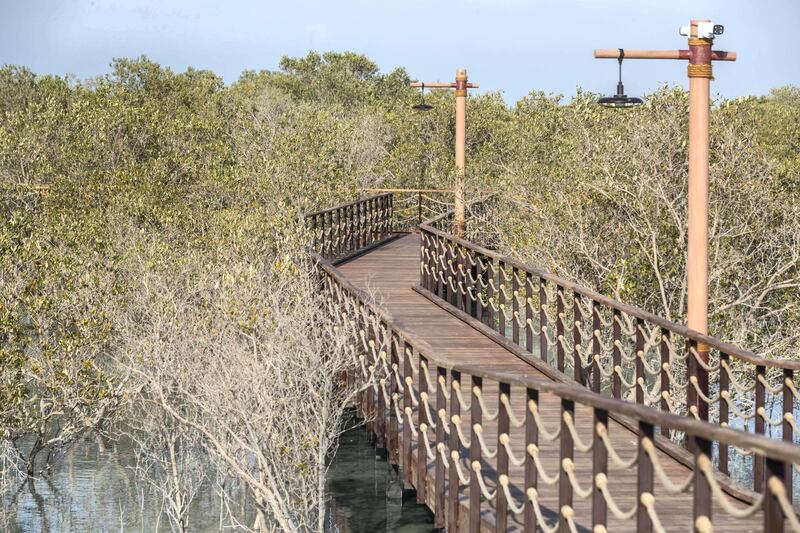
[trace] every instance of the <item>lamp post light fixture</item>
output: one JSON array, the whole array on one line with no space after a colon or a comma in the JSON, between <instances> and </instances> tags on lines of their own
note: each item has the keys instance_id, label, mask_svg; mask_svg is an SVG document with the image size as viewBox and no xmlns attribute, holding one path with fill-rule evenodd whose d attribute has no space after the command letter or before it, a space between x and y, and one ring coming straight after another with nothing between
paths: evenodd
<instances>
[{"instance_id":1,"label":"lamp post light fixture","mask_svg":"<svg viewBox=\"0 0 800 533\"><path fill-rule=\"evenodd\" d=\"M687 285L687 327L703 334L708 334L708 202L710 82L712 78L712 61L736 61L736 53L712 50L713 39L724 32L724 28L707 20L691 20L689 24L680 28L680 34L688 38L688 50L626 50L623 57L631 59L657 59L688 60L689 93L688 216ZM697 363L692 356L688 358L688 365L697 365L696 372L699 390L705 395L709 394L708 373L701 365L708 365L709 348L705 343L696 342ZM691 409L696 409L696 416L703 420L708 420L708 405L693 395L687 399L687 406ZM623 59L622 49L595 49L594 58Z\"/></svg>"},{"instance_id":2,"label":"lamp post light fixture","mask_svg":"<svg viewBox=\"0 0 800 533\"><path fill-rule=\"evenodd\" d=\"M619 70L617 87L615 95L603 97L598 99L598 103L606 107L619 108L629 108L639 106L643 104L643 99L636 97L630 97L625 94L624 87L622 80L622 64L624 57L624 50L620 47L618 60Z\"/></svg>"},{"instance_id":3,"label":"lamp post light fixture","mask_svg":"<svg viewBox=\"0 0 800 533\"><path fill-rule=\"evenodd\" d=\"M466 225L465 182L466 120L466 101L468 88L479 88L477 83L468 82L467 69L457 69L455 82L438 82L430 83L412 82L409 87L424 89L426 85L430 88L438 88L455 89L456 103L455 159L456 171L456 177L454 187L454 233L458 236L463 236ZM423 102L413 107L415 109L425 110L427 105Z\"/></svg>"},{"instance_id":4,"label":"lamp post light fixture","mask_svg":"<svg viewBox=\"0 0 800 533\"><path fill-rule=\"evenodd\" d=\"M425 85L423 82L421 85L420 98L420 102L411 108L418 111L427 111L433 109L433 106L425 103L424 96Z\"/></svg>"}]
</instances>

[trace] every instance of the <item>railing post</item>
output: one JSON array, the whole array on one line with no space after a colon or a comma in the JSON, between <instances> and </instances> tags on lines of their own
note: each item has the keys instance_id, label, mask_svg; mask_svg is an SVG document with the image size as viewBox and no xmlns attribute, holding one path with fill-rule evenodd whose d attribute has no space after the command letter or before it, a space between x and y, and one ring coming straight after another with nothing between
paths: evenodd
<instances>
[{"instance_id":1,"label":"railing post","mask_svg":"<svg viewBox=\"0 0 800 533\"><path fill-rule=\"evenodd\" d=\"M645 396L645 391L647 387L644 365L644 360L646 356L644 352L644 321L638 317L634 322L635 332L635 372L636 402L640 404L644 404Z\"/></svg>"},{"instance_id":2,"label":"railing post","mask_svg":"<svg viewBox=\"0 0 800 533\"><path fill-rule=\"evenodd\" d=\"M368 422L367 427L372 433L373 443L377 444L379 418L377 415L377 396L375 388L377 384L376 379L378 352L377 337L373 320L369 320L367 328L367 337L369 345L368 362L368 372L371 365L372 369L371 374L372 381L371 385L367 388L367 399L366 410Z\"/></svg>"},{"instance_id":3,"label":"railing post","mask_svg":"<svg viewBox=\"0 0 800 533\"><path fill-rule=\"evenodd\" d=\"M337 209L331 214L336 213L336 229L335 252L337 255L341 255L343 250L342 227L342 209Z\"/></svg>"},{"instance_id":4,"label":"railing post","mask_svg":"<svg viewBox=\"0 0 800 533\"><path fill-rule=\"evenodd\" d=\"M394 194L390 192L387 201L389 205L386 214L386 233L391 235L394 230Z\"/></svg>"},{"instance_id":5,"label":"railing post","mask_svg":"<svg viewBox=\"0 0 800 533\"><path fill-rule=\"evenodd\" d=\"M317 217L318 216L314 215L310 217L310 227L312 234L312 247L314 251L319 251L317 239Z\"/></svg>"},{"instance_id":6,"label":"railing post","mask_svg":"<svg viewBox=\"0 0 800 533\"><path fill-rule=\"evenodd\" d=\"M519 345L520 339L520 333L519 322L521 319L519 311L520 311L519 302L520 293L519 276L519 271L516 267L512 267L512 295L513 299L512 306L512 341L517 345Z\"/></svg>"},{"instance_id":7,"label":"railing post","mask_svg":"<svg viewBox=\"0 0 800 533\"><path fill-rule=\"evenodd\" d=\"M436 281L436 286L437 288L436 293L438 297L444 299L445 295L444 289L444 285L446 281L445 272L446 274L446 255L442 237L436 234L435 239L436 246L435 248L436 252L434 256L434 260L436 264L436 271L438 274Z\"/></svg>"},{"instance_id":8,"label":"railing post","mask_svg":"<svg viewBox=\"0 0 800 533\"><path fill-rule=\"evenodd\" d=\"M411 388L406 380L409 376L413 379L413 371L411 355L408 353L409 347L402 339L399 346L403 360L401 377L401 381L403 385L403 415L404 413L402 440L403 458L403 468L404 480L407 487L413 487L413 471L412 466L413 462L412 451L412 433L411 429L412 420L410 414L413 408Z\"/></svg>"},{"instance_id":9,"label":"railing post","mask_svg":"<svg viewBox=\"0 0 800 533\"><path fill-rule=\"evenodd\" d=\"M444 425L446 422L446 399L444 393L444 388L438 384L438 377L444 378L446 384L447 372L446 368L437 366L437 413L444 413L445 417L437 416L436 429L436 446L435 450L436 456L435 488L434 493L434 527L441 529L445 527L445 467L441 453L438 448L440 443L445 444L445 436Z\"/></svg>"},{"instance_id":10,"label":"railing post","mask_svg":"<svg viewBox=\"0 0 800 533\"><path fill-rule=\"evenodd\" d=\"M654 488L654 477L652 461L643 444L644 438L649 439L651 443L655 442L653 425L640 421L639 424L638 467L637 472L637 495L638 495L636 520L637 520L637 533L651 533L653 530L653 525L643 501L642 497L646 492L653 496Z\"/></svg>"},{"instance_id":11,"label":"railing post","mask_svg":"<svg viewBox=\"0 0 800 533\"><path fill-rule=\"evenodd\" d=\"M429 396L428 383L428 360L417 350L418 362L418 382L417 387L420 401L417 411L417 425L418 429L417 450L417 475L416 502L422 504L426 503L427 493L427 474L428 470L427 465L428 459L427 452L427 448L424 442L425 438L422 433L421 428L423 423L429 426L433 423L428 417L422 398L423 393ZM437 427L437 444L438 442L438 425Z\"/></svg>"},{"instance_id":12,"label":"railing post","mask_svg":"<svg viewBox=\"0 0 800 533\"><path fill-rule=\"evenodd\" d=\"M617 368L621 368L621 311L614 309L612 318L613 322L612 327L613 346L612 351L612 368L613 372L612 379L612 396L617 399L621 398L621 377L617 372Z\"/></svg>"},{"instance_id":13,"label":"railing post","mask_svg":"<svg viewBox=\"0 0 800 533\"><path fill-rule=\"evenodd\" d=\"M500 436L503 434L510 435L510 419L508 411L502 399L504 395L510 404L511 400L511 388L509 383L499 382L498 406L497 439L497 459L496 470L498 479L503 475L508 476L509 462L508 454L504 445L503 447ZM508 503L504 492L498 483L496 501L496 526L495 531L499 533L507 531L508 511ZM477 475L474 471L472 475Z\"/></svg>"},{"instance_id":14,"label":"railing post","mask_svg":"<svg viewBox=\"0 0 800 533\"><path fill-rule=\"evenodd\" d=\"M464 296L465 306L465 311L470 317L475 317L475 302L472 298L474 294L477 299L476 287L472 280L475 280L476 265L473 265L474 260L474 252L468 248L464 248L464 265L465 271L464 288L465 292ZM470 288L474 291L470 294Z\"/></svg>"},{"instance_id":15,"label":"railing post","mask_svg":"<svg viewBox=\"0 0 800 533\"><path fill-rule=\"evenodd\" d=\"M498 306L499 310L498 317L498 323L497 330L502 337L506 338L506 320L508 312L506 308L506 299L505 294L507 278L506 271L506 264L502 261L498 261Z\"/></svg>"},{"instance_id":16,"label":"railing post","mask_svg":"<svg viewBox=\"0 0 800 533\"><path fill-rule=\"evenodd\" d=\"M525 345L526 350L531 353L533 352L533 306L534 296L533 277L529 274L526 273L525 310L525 332L526 336Z\"/></svg>"},{"instance_id":17,"label":"railing post","mask_svg":"<svg viewBox=\"0 0 800 533\"><path fill-rule=\"evenodd\" d=\"M481 459L481 448L475 428L482 424L482 413L478 399L473 390L482 391L482 377L472 376L472 386L470 407L471 423L469 456L470 460L470 467L476 460L480 465ZM476 472L471 470L469 490L469 533L480 533L481 520L480 516L481 510L481 493Z\"/></svg>"},{"instance_id":18,"label":"railing post","mask_svg":"<svg viewBox=\"0 0 800 533\"><path fill-rule=\"evenodd\" d=\"M601 381L602 375L600 370L601 358L601 329L600 306L596 301L592 301L592 363L591 367L592 377L592 391L600 394L602 385Z\"/></svg>"},{"instance_id":19,"label":"railing post","mask_svg":"<svg viewBox=\"0 0 800 533\"><path fill-rule=\"evenodd\" d=\"M702 521L706 520L710 522L712 519L712 501L710 485L701 467L701 461L706 461L710 463L712 455L712 446L710 441L696 436L690 436L691 448L695 456L695 465L694 463L695 475L693 485L693 515L695 530L697 530L698 520Z\"/></svg>"},{"instance_id":20,"label":"railing post","mask_svg":"<svg viewBox=\"0 0 800 533\"><path fill-rule=\"evenodd\" d=\"M418 224L422 224L423 217L422 212L422 193L420 190L418 193Z\"/></svg>"},{"instance_id":21,"label":"railing post","mask_svg":"<svg viewBox=\"0 0 800 533\"><path fill-rule=\"evenodd\" d=\"M461 373L451 369L450 376L450 410L449 415L450 423L449 448L451 452L450 462L448 490L449 512L448 527L450 531L458 531L459 527L459 520L460 508L459 497L461 486L455 460L452 453L454 450L458 455L459 463L461 459L461 444L458 430L457 429L457 421L460 420L460 405L454 384L457 383L460 387Z\"/></svg>"},{"instance_id":22,"label":"railing post","mask_svg":"<svg viewBox=\"0 0 800 533\"><path fill-rule=\"evenodd\" d=\"M719 422L721 426L726 427L729 421L730 399L728 366L730 362L729 355L721 351L720 356L719 383ZM726 475L729 475L729 447L727 442L719 441L719 471Z\"/></svg>"},{"instance_id":23,"label":"railing post","mask_svg":"<svg viewBox=\"0 0 800 533\"><path fill-rule=\"evenodd\" d=\"M466 274L465 269L466 255L462 256L461 246L455 245L455 263L456 275L455 286L456 308L462 311L466 311L466 304L465 297L467 296L466 291Z\"/></svg>"},{"instance_id":24,"label":"railing post","mask_svg":"<svg viewBox=\"0 0 800 533\"><path fill-rule=\"evenodd\" d=\"M793 428L788 418L793 417L793 395L789 387L789 383L793 383L793 377L794 373L792 369L784 369L783 374L783 384L782 403L783 407L782 440L789 444L793 444ZM792 475L792 465L787 462L784 474L785 487L791 501L793 492Z\"/></svg>"},{"instance_id":25,"label":"railing post","mask_svg":"<svg viewBox=\"0 0 800 533\"><path fill-rule=\"evenodd\" d=\"M325 258L329 258L330 254L328 250L330 241L328 228L328 224L327 224L329 213L322 212L320 216L321 218L321 228L322 232L321 237L321 253Z\"/></svg>"},{"instance_id":26,"label":"railing post","mask_svg":"<svg viewBox=\"0 0 800 533\"><path fill-rule=\"evenodd\" d=\"M583 319L579 304L581 296L577 293L573 293L573 349L573 376L576 383L583 385L583 379L581 349L581 333L580 326Z\"/></svg>"},{"instance_id":27,"label":"railing post","mask_svg":"<svg viewBox=\"0 0 800 533\"><path fill-rule=\"evenodd\" d=\"M777 496L773 494L773 490L782 490L786 491L786 498L790 503L792 499L791 485L787 485L786 472L790 472L792 467L791 463L784 463L778 460L771 458L767 458L765 462L766 472L766 478L768 483L773 483L775 487L770 487L769 484L764 488L765 495L763 517L764 515L764 522L763 533L782 533L784 529L785 516Z\"/></svg>"},{"instance_id":28,"label":"railing post","mask_svg":"<svg viewBox=\"0 0 800 533\"><path fill-rule=\"evenodd\" d=\"M376 398L376 448L381 449L386 449L387 447L385 438L387 429L386 418L386 404L384 394L384 389L386 381L385 377L379 378L379 369L383 366L380 359L385 356L385 350L380 349L384 342L378 343L378 339L385 336L381 335L382 329L378 327L374 334L376 348L374 365L375 369L375 386L377 387Z\"/></svg>"},{"instance_id":29,"label":"railing post","mask_svg":"<svg viewBox=\"0 0 800 533\"><path fill-rule=\"evenodd\" d=\"M765 411L765 397L766 389L764 383L766 379L766 367L763 365L756 365L755 398L755 433L759 435L764 435L765 431L765 425L764 416L769 416ZM753 468L754 490L757 492L763 492L765 481L765 460L764 456L754 453L753 456Z\"/></svg>"},{"instance_id":30,"label":"railing post","mask_svg":"<svg viewBox=\"0 0 800 533\"><path fill-rule=\"evenodd\" d=\"M563 511L566 507L572 508L573 504L573 490L569 478L565 463L567 461L572 462L574 457L574 444L572 435L567 426L566 419L568 416L575 420L575 416L574 401L561 398L560 444L559 463L558 467L559 471L559 501L558 505L559 523L559 531L562 533L569 533L570 529L568 521Z\"/></svg>"},{"instance_id":31,"label":"railing post","mask_svg":"<svg viewBox=\"0 0 800 533\"><path fill-rule=\"evenodd\" d=\"M488 325L491 329L495 330L495 323L494 319L495 315L494 308L494 298L495 286L494 282L496 271L495 262L493 258L486 257L487 270L489 273L487 277L487 303Z\"/></svg>"},{"instance_id":32,"label":"railing post","mask_svg":"<svg viewBox=\"0 0 800 533\"><path fill-rule=\"evenodd\" d=\"M390 398L392 402L389 407L389 437L388 441L389 451L389 459L391 463L396 465L400 464L399 433L399 425L401 421L397 419L397 411L403 412L396 404L397 400L402 391L398 390L396 380L393 374L396 367L399 375L399 354L397 352L397 347L399 339L394 331L389 328L389 343L388 348L390 351L390 373L387 377Z\"/></svg>"},{"instance_id":33,"label":"railing post","mask_svg":"<svg viewBox=\"0 0 800 533\"><path fill-rule=\"evenodd\" d=\"M686 343L687 369L686 392L686 406L688 415L698 416L698 398L696 390L692 383L692 379L697 379L697 362L693 352L696 353L696 341L688 339Z\"/></svg>"},{"instance_id":34,"label":"railing post","mask_svg":"<svg viewBox=\"0 0 800 533\"><path fill-rule=\"evenodd\" d=\"M527 387L526 392L525 427L525 482L524 527L525 533L535 533L537 530L537 522L534 507L527 494L528 489L538 490L538 474L532 457L527 451L530 445L538 446L538 429L530 406L531 402L538 407L538 391Z\"/></svg>"},{"instance_id":35,"label":"railing post","mask_svg":"<svg viewBox=\"0 0 800 533\"><path fill-rule=\"evenodd\" d=\"M556 340L557 366L559 371L564 372L565 368L565 352L564 348L565 328L564 288L557 284L556 297Z\"/></svg>"},{"instance_id":36,"label":"railing post","mask_svg":"<svg viewBox=\"0 0 800 533\"><path fill-rule=\"evenodd\" d=\"M365 217L365 245L369 245L373 242L374 220L374 199L369 199L364 203Z\"/></svg>"},{"instance_id":37,"label":"railing post","mask_svg":"<svg viewBox=\"0 0 800 533\"><path fill-rule=\"evenodd\" d=\"M669 372L671 369L671 365L669 345L670 341L670 331L661 327L660 334L660 362L661 366L659 371L660 379L660 384L661 398L660 402L661 410L665 412L670 412L669 403L668 398L670 394L670 383ZM670 438L671 430L663 427L660 430L661 434L667 438Z\"/></svg>"},{"instance_id":38,"label":"railing post","mask_svg":"<svg viewBox=\"0 0 800 533\"><path fill-rule=\"evenodd\" d=\"M546 287L546 281L544 278L540 278L539 293L539 322L540 330L539 334L540 338L540 359L546 363L548 362L548 348L547 333L548 323L546 309L548 305Z\"/></svg>"},{"instance_id":39,"label":"railing post","mask_svg":"<svg viewBox=\"0 0 800 533\"><path fill-rule=\"evenodd\" d=\"M605 527L607 524L607 505L605 499L595 483L599 475L607 476L608 470L608 451L602 438L599 429L601 426L606 432L608 427L608 412L600 409L595 408L593 418L594 425L593 430L593 465L592 488L592 525L594 529L597 525Z\"/></svg>"}]
</instances>

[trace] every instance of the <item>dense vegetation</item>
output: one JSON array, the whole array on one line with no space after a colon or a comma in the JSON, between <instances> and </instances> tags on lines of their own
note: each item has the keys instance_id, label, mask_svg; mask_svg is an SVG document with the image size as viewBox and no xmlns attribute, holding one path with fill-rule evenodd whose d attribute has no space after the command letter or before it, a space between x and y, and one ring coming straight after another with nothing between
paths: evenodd
<instances>
[{"instance_id":1,"label":"dense vegetation","mask_svg":"<svg viewBox=\"0 0 800 533\"><path fill-rule=\"evenodd\" d=\"M278 71L246 72L230 87L212 72L193 70L177 74L146 59L113 61L111 74L88 80L37 75L22 67L0 68L0 421L8 451L4 464L22 464L23 475L38 475L51 455L90 430L105 430L118 413L141 409L132 398L151 401L181 385L153 381L160 373L142 352L164 350L165 360L226 354L241 362L240 334L264 341L286 324L273 314L299 302L290 292L310 291L308 282L287 283L303 277L303 232L296 222L301 213L351 198L363 187L447 187L452 177L453 97L448 90L428 96L435 110L420 114L409 109L418 97L403 69L384 74L368 59L355 53L311 55L283 60ZM533 92L509 108L496 92L470 98L468 116L468 185L501 192L495 227L485 238L511 253L677 321L683 321L685 290L686 93L666 86L650 96L642 108L620 112L597 107L592 94L579 92L570 100ZM716 101L712 113L712 332L772 357L799 357L800 335L800 88L785 86L767 96ZM290 287L282 300L244 298L261 287ZM209 433L178 434L186 450L207 447ZM312 470L307 459L282 458L292 476L302 478ZM179 325L210 340L186 352ZM249 485L265 514L279 514L259 489L258 474ZM289 505L310 508L319 503L310 492L290 495ZM206 396L198 387L193 393L198 405L228 405L230 398ZM334 444L308 438L306 451L323 448L322 459ZM161 439L147 439L146 446L168 446L178 437L168 433ZM195 304L207 312L208 324L187 310ZM187 505L173 502L176 525ZM293 345L289 335L266 352ZM285 529L313 527L312 515L307 524L281 524ZM157 335L143 326L157 323L167 316ZM244 477L233 462L225 464L233 477ZM149 427L166 427L158 418Z\"/></svg>"}]
</instances>

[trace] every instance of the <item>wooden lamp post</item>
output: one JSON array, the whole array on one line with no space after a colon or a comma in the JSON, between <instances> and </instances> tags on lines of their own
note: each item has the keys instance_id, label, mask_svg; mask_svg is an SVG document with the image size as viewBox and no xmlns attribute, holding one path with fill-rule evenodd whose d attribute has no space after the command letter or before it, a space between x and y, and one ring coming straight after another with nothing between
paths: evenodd
<instances>
[{"instance_id":1,"label":"wooden lamp post","mask_svg":"<svg viewBox=\"0 0 800 533\"><path fill-rule=\"evenodd\" d=\"M704 334L708 333L707 309L708 305L708 189L710 81L712 77L712 61L736 61L736 53L712 50L713 39L724 32L723 26L713 24L708 20L692 20L688 26L681 27L680 34L688 37L689 50L640 50L598 49L594 51L594 58L633 59L671 59L688 60L689 94L689 155L688 204L687 323L688 327ZM708 395L708 378L706 372L699 368L697 372L698 386ZM701 360L707 363L709 347L699 342L696 349ZM708 419L708 405L700 400L696 405L700 419Z\"/></svg>"},{"instance_id":2,"label":"wooden lamp post","mask_svg":"<svg viewBox=\"0 0 800 533\"><path fill-rule=\"evenodd\" d=\"M480 87L477 83L468 82L467 69L457 69L454 83L440 82L424 83L418 82L410 83L411 88L440 88L455 89L456 103L456 124L455 147L456 178L454 188L455 205L454 212L454 233L460 237L465 232L465 218L466 214L465 203L465 165L466 113L466 107L467 89Z\"/></svg>"}]
</instances>

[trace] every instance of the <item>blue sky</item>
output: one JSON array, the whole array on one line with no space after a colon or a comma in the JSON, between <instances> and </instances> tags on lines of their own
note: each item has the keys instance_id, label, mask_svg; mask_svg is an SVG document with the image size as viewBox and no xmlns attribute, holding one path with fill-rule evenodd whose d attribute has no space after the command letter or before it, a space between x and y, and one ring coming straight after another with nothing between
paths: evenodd
<instances>
[{"instance_id":1,"label":"blue sky","mask_svg":"<svg viewBox=\"0 0 800 533\"><path fill-rule=\"evenodd\" d=\"M714 43L717 49L735 50L740 56L736 63L717 64L712 91L727 97L766 93L771 87L800 82L800 0L604 0L459 0L331 0L327 1L179 0L0 0L0 64L23 64L40 73L70 73L83 78L107 72L111 58L145 55L180 72L188 66L211 69L233 83L244 69L275 69L282 54L303 55L309 50L349 50L367 54L385 71L403 65L413 77L427 81L452 79L456 68L467 67L471 80L481 83L481 90L500 90L510 103L532 90L572 95L577 86L600 92L613 92L617 70L613 60L593 60L593 48L685 48L685 38L678 36L678 28L692 18L708 18L726 26L725 34ZM685 61L633 61L625 62L624 79L628 95L649 91L666 82L686 84Z\"/></svg>"}]
</instances>

